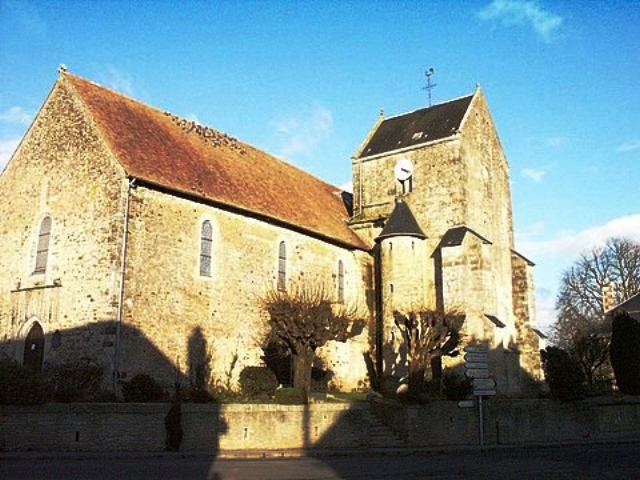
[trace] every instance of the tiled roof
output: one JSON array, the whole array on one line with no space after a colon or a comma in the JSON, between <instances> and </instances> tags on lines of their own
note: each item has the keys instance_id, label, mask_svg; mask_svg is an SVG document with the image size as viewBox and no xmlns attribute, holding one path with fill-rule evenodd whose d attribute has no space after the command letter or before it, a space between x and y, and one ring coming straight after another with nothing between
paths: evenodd
<instances>
[{"instance_id":1,"label":"tiled roof","mask_svg":"<svg viewBox=\"0 0 640 480\"><path fill-rule=\"evenodd\" d=\"M456 133L459 128L472 99L473 95L468 96L383 120L359 154L359 158L371 156L449 137Z\"/></svg>"},{"instance_id":2,"label":"tiled roof","mask_svg":"<svg viewBox=\"0 0 640 480\"><path fill-rule=\"evenodd\" d=\"M410 236L425 239L426 237L415 218L408 205L403 200L397 200L393 210L380 234L375 240L379 241L385 238L400 236Z\"/></svg>"},{"instance_id":3,"label":"tiled roof","mask_svg":"<svg viewBox=\"0 0 640 480\"><path fill-rule=\"evenodd\" d=\"M326 183L295 167L224 134L151 107L71 74L62 72L61 80L71 85L92 116L117 159L129 175L164 188L192 196L282 224L320 238L349 247L363 249L370 248L345 223L349 216L339 188Z\"/></svg>"}]
</instances>

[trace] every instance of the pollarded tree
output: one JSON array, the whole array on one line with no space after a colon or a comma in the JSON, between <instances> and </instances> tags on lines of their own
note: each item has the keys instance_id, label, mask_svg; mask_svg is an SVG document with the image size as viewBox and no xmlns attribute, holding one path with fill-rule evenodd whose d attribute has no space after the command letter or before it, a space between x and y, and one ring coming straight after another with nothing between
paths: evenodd
<instances>
[{"instance_id":1,"label":"pollarded tree","mask_svg":"<svg viewBox=\"0 0 640 480\"><path fill-rule=\"evenodd\" d=\"M428 308L419 308L405 313L394 311L395 324L401 332L402 336L407 348L408 374L408 388L410 396L417 397L422 390L427 374L434 360L446 355L453 355L460 343L462 336L461 330L465 320L465 316L455 311L444 313Z\"/></svg>"},{"instance_id":2,"label":"pollarded tree","mask_svg":"<svg viewBox=\"0 0 640 480\"><path fill-rule=\"evenodd\" d=\"M606 307L605 296L610 295L610 307L627 299L640 291L640 244L621 238L611 238L602 246L582 254L573 266L564 272L556 304L558 315L557 321L552 328L551 339L554 344L564 349L579 362L587 379L589 387L593 387L594 380L600 370L606 365L611 328L605 316Z\"/></svg>"},{"instance_id":3,"label":"pollarded tree","mask_svg":"<svg viewBox=\"0 0 640 480\"><path fill-rule=\"evenodd\" d=\"M264 344L274 342L283 344L290 352L293 360L294 386L302 391L307 400L310 389L312 367L316 350L331 341L345 342L349 339L358 335L364 330L365 320L358 315L356 308L334 303L324 289L319 287L301 287L291 293L286 291L272 290L262 299L262 308L268 313L270 330Z\"/></svg>"}]
</instances>

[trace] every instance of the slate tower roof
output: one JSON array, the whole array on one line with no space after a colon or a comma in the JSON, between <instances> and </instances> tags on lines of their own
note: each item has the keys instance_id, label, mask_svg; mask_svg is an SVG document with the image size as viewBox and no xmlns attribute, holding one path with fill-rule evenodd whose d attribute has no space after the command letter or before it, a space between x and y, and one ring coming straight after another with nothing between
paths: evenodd
<instances>
[{"instance_id":1,"label":"slate tower roof","mask_svg":"<svg viewBox=\"0 0 640 480\"><path fill-rule=\"evenodd\" d=\"M398 199L391 214L385 224L384 228L375 240L378 242L386 238L401 236L410 236L422 239L427 238L420 227L409 207L404 201Z\"/></svg>"},{"instance_id":2,"label":"slate tower roof","mask_svg":"<svg viewBox=\"0 0 640 480\"><path fill-rule=\"evenodd\" d=\"M361 149L357 157L368 157L449 137L455 134L460 127L474 95L469 95L464 97L418 110L385 119L380 123L373 134Z\"/></svg>"}]
</instances>

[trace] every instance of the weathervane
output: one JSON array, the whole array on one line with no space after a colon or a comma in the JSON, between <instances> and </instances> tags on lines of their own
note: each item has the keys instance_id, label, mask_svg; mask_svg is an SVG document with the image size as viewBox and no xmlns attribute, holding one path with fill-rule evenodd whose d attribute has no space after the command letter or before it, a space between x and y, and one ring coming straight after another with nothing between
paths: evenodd
<instances>
[{"instance_id":1,"label":"weathervane","mask_svg":"<svg viewBox=\"0 0 640 480\"><path fill-rule=\"evenodd\" d=\"M423 89L428 91L429 108L432 104L432 99L431 90L438 85L434 83L432 85L431 80L431 76L434 75L435 71L433 67L430 67L425 73L427 80L427 84Z\"/></svg>"}]
</instances>

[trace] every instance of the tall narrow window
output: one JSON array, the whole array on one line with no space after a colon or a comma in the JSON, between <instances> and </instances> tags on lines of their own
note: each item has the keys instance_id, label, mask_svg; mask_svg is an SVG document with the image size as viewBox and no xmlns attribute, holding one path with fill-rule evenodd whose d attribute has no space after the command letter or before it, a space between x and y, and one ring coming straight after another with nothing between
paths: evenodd
<instances>
[{"instance_id":1,"label":"tall narrow window","mask_svg":"<svg viewBox=\"0 0 640 480\"><path fill-rule=\"evenodd\" d=\"M201 230L201 238L200 261L200 275L210 277L211 275L212 240L212 226L210 221L207 220L203 222Z\"/></svg>"},{"instance_id":2,"label":"tall narrow window","mask_svg":"<svg viewBox=\"0 0 640 480\"><path fill-rule=\"evenodd\" d=\"M338 264L338 303L342 304L343 302L344 304L344 269L342 260L340 260Z\"/></svg>"},{"instance_id":3,"label":"tall narrow window","mask_svg":"<svg viewBox=\"0 0 640 480\"><path fill-rule=\"evenodd\" d=\"M49 247L51 230L51 218L47 216L41 221L37 247L34 274L44 274L46 271Z\"/></svg>"},{"instance_id":4,"label":"tall narrow window","mask_svg":"<svg viewBox=\"0 0 640 480\"><path fill-rule=\"evenodd\" d=\"M277 289L281 291L286 290L286 246L284 241L281 241L279 245L278 262L278 268Z\"/></svg>"}]
</instances>

